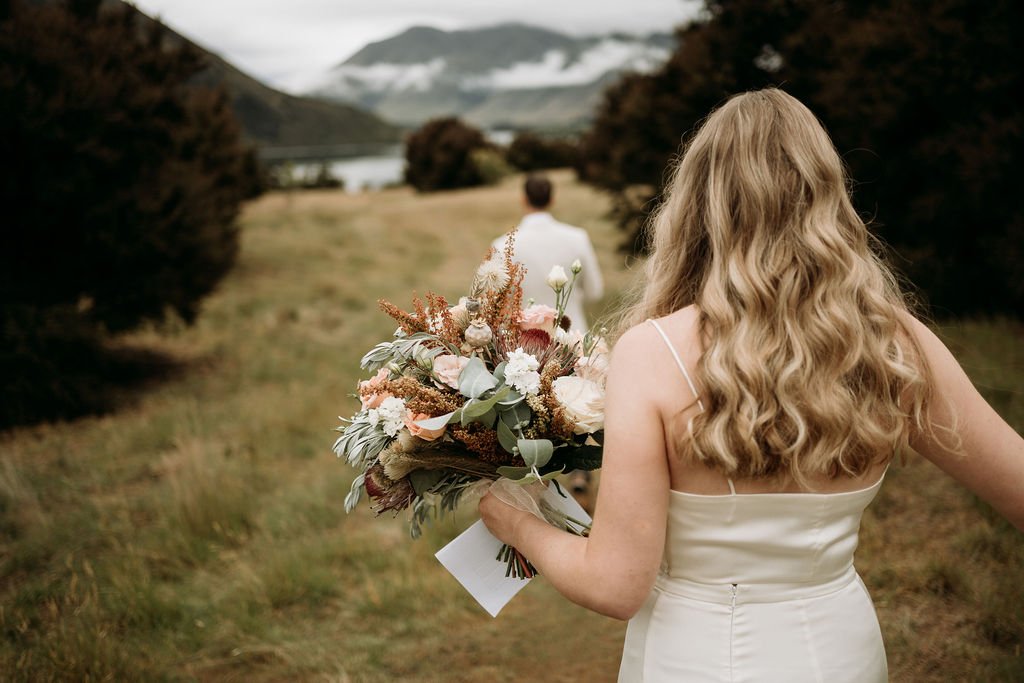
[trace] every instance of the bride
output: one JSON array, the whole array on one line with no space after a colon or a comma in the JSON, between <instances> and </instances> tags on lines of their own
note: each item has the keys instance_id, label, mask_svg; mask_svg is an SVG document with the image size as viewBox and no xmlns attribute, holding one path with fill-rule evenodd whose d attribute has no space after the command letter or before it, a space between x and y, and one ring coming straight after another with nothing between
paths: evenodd
<instances>
[{"instance_id":1,"label":"bride","mask_svg":"<svg viewBox=\"0 0 1024 683\"><path fill-rule=\"evenodd\" d=\"M778 89L736 95L710 116L686 148L652 228L644 290L627 311L625 329L615 348L608 382L603 476L590 538L570 536L488 494L480 501L481 516L496 537L522 551L566 598L603 614L629 620L619 681L886 681L888 671L875 609L852 563L861 515L876 494L892 457L910 446L995 507L1019 528L1024 526L1024 441L986 404L943 344L910 314L892 274L876 255L867 228L852 208L840 159L820 123L806 107Z\"/></svg>"}]
</instances>

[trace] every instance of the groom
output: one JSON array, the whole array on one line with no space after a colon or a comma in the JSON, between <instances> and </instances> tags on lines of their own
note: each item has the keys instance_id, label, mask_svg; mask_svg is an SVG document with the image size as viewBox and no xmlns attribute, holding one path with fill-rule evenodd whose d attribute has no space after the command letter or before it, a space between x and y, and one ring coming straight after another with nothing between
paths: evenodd
<instances>
[{"instance_id":1,"label":"groom","mask_svg":"<svg viewBox=\"0 0 1024 683\"><path fill-rule=\"evenodd\" d=\"M569 274L572 262L579 260L582 268L565 311L572 328L585 332L589 326L583 310L583 303L599 300L603 294L603 282L595 253L587 232L583 229L562 223L554 219L549 210L553 202L553 187L549 179L543 175L533 174L526 177L523 189L524 216L519 225L514 244L514 259L525 266L526 272L523 283L524 302L532 298L536 303L554 307L555 295L545 280L552 266L559 265ZM493 245L499 252L503 250L506 236L494 240Z\"/></svg>"},{"instance_id":2,"label":"groom","mask_svg":"<svg viewBox=\"0 0 1024 683\"><path fill-rule=\"evenodd\" d=\"M523 202L526 212L518 227L514 247L514 259L525 266L526 272L523 282L524 305L531 298L537 303L554 307L555 295L545 279L552 267L558 265L570 274L572 262L579 260L582 267L564 312L572 328L584 333L590 328L583 309L583 303L599 300L603 294L603 282L595 253L587 232L583 229L562 223L554 219L549 210L553 202L553 187L549 179L543 175L532 174L526 177L523 188ZM589 513L593 513L596 488L590 472L576 470L566 474L566 482L574 497ZM502 252L507 235L493 241L495 249Z\"/></svg>"}]
</instances>

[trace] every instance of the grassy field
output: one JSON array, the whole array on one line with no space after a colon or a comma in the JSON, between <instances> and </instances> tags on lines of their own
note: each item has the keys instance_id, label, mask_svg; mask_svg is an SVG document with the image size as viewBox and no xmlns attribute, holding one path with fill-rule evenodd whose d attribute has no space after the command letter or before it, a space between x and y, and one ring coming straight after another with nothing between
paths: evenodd
<instances>
[{"instance_id":1,"label":"grassy field","mask_svg":"<svg viewBox=\"0 0 1024 683\"><path fill-rule=\"evenodd\" d=\"M341 503L352 475L330 452L337 415L350 414L360 354L395 327L374 305L380 296L406 305L414 289L458 297L491 239L518 221L518 178L496 187L421 197L404 188L354 196L332 191L269 195L246 207L241 260L191 329L173 324L137 332L125 344L169 353L186 364L186 373L149 391L115 414L16 430L0 435L0 680L475 681L613 681L625 624L594 615L561 599L543 580L533 582L496 620L488 617L434 559L432 553L471 521L472 510L433 527L417 542L407 540L402 519L374 519L365 505L347 517ZM1024 679L1024 538L924 461L893 467L878 499L866 515L858 564L878 606L894 681L1018 681ZM940 330L989 399L1019 430L1024 428L1024 325L998 320L945 325ZM620 238L606 217L606 198L558 173L556 214L591 229L613 299L632 275L614 248Z\"/></svg>"}]
</instances>

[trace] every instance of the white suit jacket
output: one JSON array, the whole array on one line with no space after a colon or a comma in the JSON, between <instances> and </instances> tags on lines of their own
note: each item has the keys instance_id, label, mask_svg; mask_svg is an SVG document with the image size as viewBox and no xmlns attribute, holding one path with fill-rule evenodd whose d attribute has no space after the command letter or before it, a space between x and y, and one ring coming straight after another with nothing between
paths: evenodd
<instances>
[{"instance_id":1,"label":"white suit jacket","mask_svg":"<svg viewBox=\"0 0 1024 683\"><path fill-rule=\"evenodd\" d=\"M523 282L523 306L532 297L536 303L555 307L555 293L546 283L547 274L554 265L561 265L571 279L571 264L576 260L580 261L582 270L576 281L572 295L565 311L573 328L583 332L589 328L583 309L583 303L600 299L603 294L603 282L595 253L587 232L583 229L558 222L548 212L532 212L523 218L516 232L514 258L527 269ZM508 235L495 239L493 246L501 253Z\"/></svg>"}]
</instances>

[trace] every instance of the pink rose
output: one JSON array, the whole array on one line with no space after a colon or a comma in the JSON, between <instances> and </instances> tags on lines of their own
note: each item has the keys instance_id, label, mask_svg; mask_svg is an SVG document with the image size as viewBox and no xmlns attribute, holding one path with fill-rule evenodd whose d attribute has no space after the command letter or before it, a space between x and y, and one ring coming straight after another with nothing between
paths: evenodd
<instances>
[{"instance_id":1,"label":"pink rose","mask_svg":"<svg viewBox=\"0 0 1024 683\"><path fill-rule=\"evenodd\" d=\"M448 354L443 354L436 357L433 361L433 372L438 382L438 386L446 385L454 389L458 389L458 378L462 371L469 362L469 358Z\"/></svg>"},{"instance_id":2,"label":"pink rose","mask_svg":"<svg viewBox=\"0 0 1024 683\"><path fill-rule=\"evenodd\" d=\"M520 326L521 330L538 329L550 333L554 332L554 323L557 310L549 306L541 304L535 304L523 310L521 315Z\"/></svg>"},{"instance_id":3,"label":"pink rose","mask_svg":"<svg viewBox=\"0 0 1024 683\"><path fill-rule=\"evenodd\" d=\"M429 419L434 416L422 413L415 414L408 410L405 420L405 425L411 435L427 441L432 441L441 437L446 430L446 426L436 429L428 429L416 424L417 421Z\"/></svg>"}]
</instances>

